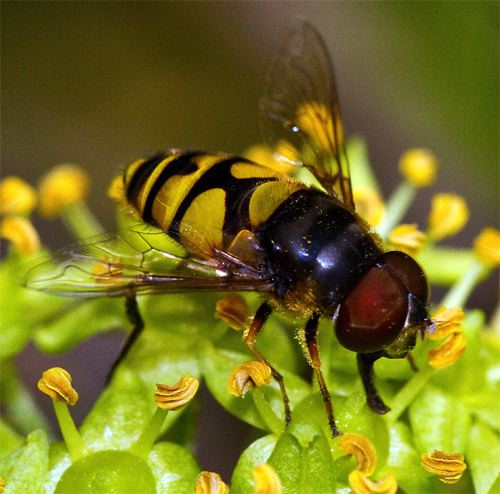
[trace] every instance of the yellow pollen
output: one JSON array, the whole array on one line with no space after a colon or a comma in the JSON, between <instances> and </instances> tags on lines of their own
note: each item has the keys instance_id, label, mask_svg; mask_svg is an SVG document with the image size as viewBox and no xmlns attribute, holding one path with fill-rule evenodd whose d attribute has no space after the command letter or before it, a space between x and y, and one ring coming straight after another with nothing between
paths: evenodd
<instances>
[{"instance_id":1,"label":"yellow pollen","mask_svg":"<svg viewBox=\"0 0 500 494\"><path fill-rule=\"evenodd\" d=\"M419 251L420 251L425 244L427 235L418 229L416 224L401 224L393 229L389 234L388 241L396 248L410 255L414 255Z\"/></svg>"},{"instance_id":2,"label":"yellow pollen","mask_svg":"<svg viewBox=\"0 0 500 494\"><path fill-rule=\"evenodd\" d=\"M462 333L453 333L447 337L443 343L438 347L428 351L428 356L429 366L436 368L445 368L450 366L456 362L464 353L466 345L466 336Z\"/></svg>"},{"instance_id":3,"label":"yellow pollen","mask_svg":"<svg viewBox=\"0 0 500 494\"><path fill-rule=\"evenodd\" d=\"M455 307L449 308L442 306L433 314L431 318L436 325L436 329L434 333L429 333L428 338L432 340L438 340L446 337L451 334L461 332L462 330L461 326L464 318L464 312L461 308Z\"/></svg>"},{"instance_id":4,"label":"yellow pollen","mask_svg":"<svg viewBox=\"0 0 500 494\"><path fill-rule=\"evenodd\" d=\"M375 226L379 224L383 216L385 208L383 201L377 191L370 187L361 187L354 189L353 194L354 201L356 205L356 211L368 224Z\"/></svg>"},{"instance_id":5,"label":"yellow pollen","mask_svg":"<svg viewBox=\"0 0 500 494\"><path fill-rule=\"evenodd\" d=\"M373 481L367 478L367 476L362 472L358 470L353 470L348 477L348 481L353 493L354 494L396 494L398 487L397 481L394 475L390 474L379 481Z\"/></svg>"},{"instance_id":6,"label":"yellow pollen","mask_svg":"<svg viewBox=\"0 0 500 494\"><path fill-rule=\"evenodd\" d=\"M244 298L237 293L231 293L218 300L216 306L215 317L224 321L234 330L241 330L247 328L249 321L249 311L248 306Z\"/></svg>"},{"instance_id":7,"label":"yellow pollen","mask_svg":"<svg viewBox=\"0 0 500 494\"><path fill-rule=\"evenodd\" d=\"M254 494L282 494L282 486L279 477L275 471L270 465L266 464L261 465L257 466L253 469L253 473L255 481L255 485Z\"/></svg>"},{"instance_id":8,"label":"yellow pollen","mask_svg":"<svg viewBox=\"0 0 500 494\"><path fill-rule=\"evenodd\" d=\"M414 148L406 151L401 157L399 163L400 171L405 178L416 187L426 187L432 185L435 180L437 168L437 160L434 154L429 149Z\"/></svg>"},{"instance_id":9,"label":"yellow pollen","mask_svg":"<svg viewBox=\"0 0 500 494\"><path fill-rule=\"evenodd\" d=\"M356 469L368 476L372 474L375 470L377 459L376 451L372 443L362 435L351 433L346 433L340 437L340 447L343 451L352 455L357 459L358 463Z\"/></svg>"},{"instance_id":10,"label":"yellow pollen","mask_svg":"<svg viewBox=\"0 0 500 494\"><path fill-rule=\"evenodd\" d=\"M14 249L17 254L25 256L33 255L35 253L40 249L40 240L37 232L31 222L26 218L19 216L9 216L1 220L0 227L0 237L7 239L12 244Z\"/></svg>"},{"instance_id":11,"label":"yellow pollen","mask_svg":"<svg viewBox=\"0 0 500 494\"><path fill-rule=\"evenodd\" d=\"M157 384L157 390L154 396L155 403L161 409L173 411L179 409L191 400L197 392L199 385L199 381L193 377L182 376L175 385L169 386L161 384Z\"/></svg>"},{"instance_id":12,"label":"yellow pollen","mask_svg":"<svg viewBox=\"0 0 500 494\"><path fill-rule=\"evenodd\" d=\"M432 452L421 454L421 464L425 470L437 475L440 481L447 484L452 484L458 482L462 476L467 466L465 463L463 454L457 453L448 453L440 451L432 451Z\"/></svg>"},{"instance_id":13,"label":"yellow pollen","mask_svg":"<svg viewBox=\"0 0 500 494\"><path fill-rule=\"evenodd\" d=\"M474 242L474 250L476 254L483 263L491 267L500 267L500 231L491 227L483 229Z\"/></svg>"},{"instance_id":14,"label":"yellow pollen","mask_svg":"<svg viewBox=\"0 0 500 494\"><path fill-rule=\"evenodd\" d=\"M48 218L53 218L60 214L66 207L73 205L84 199L87 194L89 187L89 179L86 173L79 167L75 165L68 164L54 167L41 181L39 189L39 203L40 214Z\"/></svg>"},{"instance_id":15,"label":"yellow pollen","mask_svg":"<svg viewBox=\"0 0 500 494\"><path fill-rule=\"evenodd\" d=\"M55 367L47 370L43 373L41 379L38 381L37 386L40 391L49 396L53 400L63 402L72 406L76 404L78 400L78 394L71 384L72 380L72 376L64 369L59 367Z\"/></svg>"},{"instance_id":16,"label":"yellow pollen","mask_svg":"<svg viewBox=\"0 0 500 494\"><path fill-rule=\"evenodd\" d=\"M264 362L256 361L249 361L235 367L231 373L228 382L228 389L229 393L237 397L244 396L248 390L254 387L259 387L270 382L272 374L271 369Z\"/></svg>"},{"instance_id":17,"label":"yellow pollen","mask_svg":"<svg viewBox=\"0 0 500 494\"><path fill-rule=\"evenodd\" d=\"M15 176L7 176L0 183L0 214L5 215L13 215L11 214L23 215L31 213L36 205L37 197L35 189L22 179Z\"/></svg>"},{"instance_id":18,"label":"yellow pollen","mask_svg":"<svg viewBox=\"0 0 500 494\"><path fill-rule=\"evenodd\" d=\"M436 194L432 200L431 211L428 220L428 234L434 241L438 241L450 236L454 235L462 229L469 219L469 212L468 207L464 198L458 195L452 194Z\"/></svg>"},{"instance_id":19,"label":"yellow pollen","mask_svg":"<svg viewBox=\"0 0 500 494\"><path fill-rule=\"evenodd\" d=\"M198 476L195 482L195 494L229 494L229 487L224 483L219 474L214 472L202 471Z\"/></svg>"}]
</instances>

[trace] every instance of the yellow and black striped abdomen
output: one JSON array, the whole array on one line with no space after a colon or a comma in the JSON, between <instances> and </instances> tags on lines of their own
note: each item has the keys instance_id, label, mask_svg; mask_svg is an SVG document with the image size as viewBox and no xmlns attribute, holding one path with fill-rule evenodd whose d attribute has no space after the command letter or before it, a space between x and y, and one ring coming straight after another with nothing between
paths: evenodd
<instances>
[{"instance_id":1,"label":"yellow and black striped abdomen","mask_svg":"<svg viewBox=\"0 0 500 494\"><path fill-rule=\"evenodd\" d=\"M294 192L305 185L293 181L275 169L254 163L243 158L225 154L212 154L172 150L147 159L142 159L133 163L125 170L124 179L126 201L136 209L144 221L160 228L191 251L204 257L211 257L214 248L222 249L228 247L239 231L243 229L253 230L268 218L276 208Z\"/></svg>"}]
</instances>

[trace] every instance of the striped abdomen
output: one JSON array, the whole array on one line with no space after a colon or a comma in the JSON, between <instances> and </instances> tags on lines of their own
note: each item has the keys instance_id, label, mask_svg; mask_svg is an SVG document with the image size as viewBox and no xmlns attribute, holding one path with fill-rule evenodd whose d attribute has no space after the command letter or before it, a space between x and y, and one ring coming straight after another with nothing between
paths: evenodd
<instances>
[{"instance_id":1,"label":"striped abdomen","mask_svg":"<svg viewBox=\"0 0 500 494\"><path fill-rule=\"evenodd\" d=\"M141 159L133 163L125 170L124 181L127 202L137 210L144 221L160 228L191 251L204 257L211 257L214 248L222 249L228 247L238 232L243 229L253 230L262 224L285 199L305 185L292 181L272 168L256 164L243 158L224 154L209 154L202 152L172 151L146 159Z\"/></svg>"}]
</instances>

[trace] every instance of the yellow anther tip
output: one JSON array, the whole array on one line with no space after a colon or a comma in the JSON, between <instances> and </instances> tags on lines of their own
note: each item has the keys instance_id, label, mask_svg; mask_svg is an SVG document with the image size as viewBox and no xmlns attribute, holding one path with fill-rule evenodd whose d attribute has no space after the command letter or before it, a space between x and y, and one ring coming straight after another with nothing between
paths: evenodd
<instances>
[{"instance_id":1,"label":"yellow anther tip","mask_svg":"<svg viewBox=\"0 0 500 494\"><path fill-rule=\"evenodd\" d=\"M0 227L0 237L7 239L12 245L16 253L20 255L27 256L35 254L40 248L40 239L38 234L31 222L26 218L19 216L9 216L1 220Z\"/></svg>"},{"instance_id":2,"label":"yellow anther tip","mask_svg":"<svg viewBox=\"0 0 500 494\"><path fill-rule=\"evenodd\" d=\"M231 373L228 382L228 389L229 393L237 397L244 396L248 390L254 387L259 387L270 382L272 374L271 369L265 363L258 361L249 361L235 367Z\"/></svg>"},{"instance_id":3,"label":"yellow anther tip","mask_svg":"<svg viewBox=\"0 0 500 494\"><path fill-rule=\"evenodd\" d=\"M463 309L456 307L452 307L450 308L442 306L432 314L431 320L436 324L436 329L434 333L429 334L429 338L432 340L436 340L444 338L451 334L461 332L461 326L465 315Z\"/></svg>"},{"instance_id":4,"label":"yellow anther tip","mask_svg":"<svg viewBox=\"0 0 500 494\"><path fill-rule=\"evenodd\" d=\"M466 336L462 333L454 333L449 335L441 345L433 349L428 351L428 361L430 366L436 368L445 368L450 366L456 362L461 357L465 351L466 345Z\"/></svg>"},{"instance_id":5,"label":"yellow anther tip","mask_svg":"<svg viewBox=\"0 0 500 494\"><path fill-rule=\"evenodd\" d=\"M452 194L436 194L432 200L431 211L428 220L428 234L433 240L438 241L458 233L465 225L469 218L469 210L466 202L464 198L458 195Z\"/></svg>"},{"instance_id":6,"label":"yellow anther tip","mask_svg":"<svg viewBox=\"0 0 500 494\"><path fill-rule=\"evenodd\" d=\"M24 215L32 212L37 202L37 195L35 189L26 182L20 178L15 176L7 176L0 183L0 214L5 215Z\"/></svg>"},{"instance_id":7,"label":"yellow anther tip","mask_svg":"<svg viewBox=\"0 0 500 494\"><path fill-rule=\"evenodd\" d=\"M349 474L348 479L349 484L352 490L353 494L396 494L398 487L397 481L394 475L390 474L379 481L373 481L367 478L367 476L362 472L358 470L354 470Z\"/></svg>"},{"instance_id":8,"label":"yellow anther tip","mask_svg":"<svg viewBox=\"0 0 500 494\"><path fill-rule=\"evenodd\" d=\"M231 293L218 300L216 304L215 317L222 320L228 324L232 329L237 330L245 329L247 327L249 320L249 311L248 306L244 298L239 293Z\"/></svg>"},{"instance_id":9,"label":"yellow anther tip","mask_svg":"<svg viewBox=\"0 0 500 494\"><path fill-rule=\"evenodd\" d=\"M193 398L197 391L199 386L199 380L193 377L182 376L175 385L169 386L161 384L157 384L157 389L154 398L156 403L159 408L166 410L174 411L180 408L189 402Z\"/></svg>"},{"instance_id":10,"label":"yellow anther tip","mask_svg":"<svg viewBox=\"0 0 500 494\"><path fill-rule=\"evenodd\" d=\"M375 226L379 224L383 216L385 208L383 201L377 191L370 187L360 187L353 190L354 201L356 205L356 212L370 225Z\"/></svg>"},{"instance_id":11,"label":"yellow anther tip","mask_svg":"<svg viewBox=\"0 0 500 494\"><path fill-rule=\"evenodd\" d=\"M108 188L107 193L108 197L118 202L123 202L125 198L125 187L122 175L120 175L114 178Z\"/></svg>"},{"instance_id":12,"label":"yellow anther tip","mask_svg":"<svg viewBox=\"0 0 500 494\"><path fill-rule=\"evenodd\" d=\"M39 195L40 201L39 208L42 215L48 218L56 217L63 209L77 203L85 198L87 194L89 186L89 179L86 173L79 167L75 165L67 164L54 167L41 181L39 189Z\"/></svg>"},{"instance_id":13,"label":"yellow anther tip","mask_svg":"<svg viewBox=\"0 0 500 494\"><path fill-rule=\"evenodd\" d=\"M388 240L394 247L413 256L424 247L427 238L425 234L417 228L417 224L401 224L396 227L389 233Z\"/></svg>"},{"instance_id":14,"label":"yellow anther tip","mask_svg":"<svg viewBox=\"0 0 500 494\"><path fill-rule=\"evenodd\" d=\"M414 148L406 151L400 158L399 167L402 174L408 181L417 187L426 187L432 185L435 180L437 169L437 160L434 154L430 150L421 148Z\"/></svg>"},{"instance_id":15,"label":"yellow anther tip","mask_svg":"<svg viewBox=\"0 0 500 494\"><path fill-rule=\"evenodd\" d=\"M474 242L474 251L481 261L487 265L493 267L500 267L500 231L491 227L487 227L477 236Z\"/></svg>"},{"instance_id":16,"label":"yellow anther tip","mask_svg":"<svg viewBox=\"0 0 500 494\"><path fill-rule=\"evenodd\" d=\"M279 477L275 471L270 465L266 464L261 465L257 466L253 469L253 473L255 481L255 485L254 494L281 494L282 490L282 486Z\"/></svg>"},{"instance_id":17,"label":"yellow anther tip","mask_svg":"<svg viewBox=\"0 0 500 494\"><path fill-rule=\"evenodd\" d=\"M198 476L195 482L195 494L229 494L229 487L224 483L219 474L212 472L206 471L202 471Z\"/></svg>"},{"instance_id":18,"label":"yellow anther tip","mask_svg":"<svg viewBox=\"0 0 500 494\"><path fill-rule=\"evenodd\" d=\"M59 367L55 367L47 370L43 373L41 378L37 384L39 390L52 398L52 400L64 402L72 406L76 404L78 400L78 394L71 384L72 380L72 376L64 369Z\"/></svg>"},{"instance_id":19,"label":"yellow anther tip","mask_svg":"<svg viewBox=\"0 0 500 494\"><path fill-rule=\"evenodd\" d=\"M362 435L351 433L346 433L341 436L340 443L340 447L343 451L352 455L356 458L358 462L357 469L367 476L371 475L375 470L377 459L376 451L372 443Z\"/></svg>"},{"instance_id":20,"label":"yellow anther tip","mask_svg":"<svg viewBox=\"0 0 500 494\"><path fill-rule=\"evenodd\" d=\"M467 466L464 460L463 454L459 453L448 453L440 451L432 451L421 455L421 464L425 470L437 475L440 481L444 483L451 484L458 482L462 476Z\"/></svg>"}]
</instances>

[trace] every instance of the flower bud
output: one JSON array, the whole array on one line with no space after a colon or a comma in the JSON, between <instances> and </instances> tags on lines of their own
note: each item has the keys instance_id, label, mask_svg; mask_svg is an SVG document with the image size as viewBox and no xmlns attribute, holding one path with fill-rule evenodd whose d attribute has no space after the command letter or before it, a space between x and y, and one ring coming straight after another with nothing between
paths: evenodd
<instances>
[{"instance_id":1,"label":"flower bud","mask_svg":"<svg viewBox=\"0 0 500 494\"><path fill-rule=\"evenodd\" d=\"M458 482L462 476L467 466L465 463L463 454L457 453L448 453L440 451L431 451L433 452L421 454L421 463L424 469L437 475L440 481L447 484L452 484Z\"/></svg>"},{"instance_id":2,"label":"flower bud","mask_svg":"<svg viewBox=\"0 0 500 494\"><path fill-rule=\"evenodd\" d=\"M84 199L87 194L89 186L89 179L86 173L79 167L69 164L56 166L41 180L39 191L40 204L39 205L41 215L48 218L53 218L57 216L67 207L75 204Z\"/></svg>"},{"instance_id":3,"label":"flower bud","mask_svg":"<svg viewBox=\"0 0 500 494\"><path fill-rule=\"evenodd\" d=\"M72 406L75 405L78 400L78 394L71 384L72 378L70 374L64 369L59 367L55 367L47 370L43 373L41 378L38 382L37 386L40 391L46 394L55 401L63 402Z\"/></svg>"},{"instance_id":4,"label":"flower bud","mask_svg":"<svg viewBox=\"0 0 500 494\"><path fill-rule=\"evenodd\" d=\"M155 401L158 407L164 410L169 410L173 411L178 409L185 405L193 398L197 391L199 386L199 382L196 378L192 377L183 376L175 385L171 386L161 384L157 384L157 390L154 396Z\"/></svg>"},{"instance_id":5,"label":"flower bud","mask_svg":"<svg viewBox=\"0 0 500 494\"><path fill-rule=\"evenodd\" d=\"M414 148L406 151L400 158L399 167L402 174L408 181L417 187L425 187L433 184L435 180L437 168L437 160L434 154L429 149Z\"/></svg>"},{"instance_id":6,"label":"flower bud","mask_svg":"<svg viewBox=\"0 0 500 494\"><path fill-rule=\"evenodd\" d=\"M249 361L235 367L230 375L228 383L228 389L229 393L237 397L244 396L248 390L254 387L259 387L270 382L272 376L272 372L268 365L260 361Z\"/></svg>"},{"instance_id":7,"label":"flower bud","mask_svg":"<svg viewBox=\"0 0 500 494\"><path fill-rule=\"evenodd\" d=\"M468 207L464 198L454 194L436 194L432 200L431 211L428 220L428 233L435 242L458 233L462 229L469 219L469 212Z\"/></svg>"},{"instance_id":8,"label":"flower bud","mask_svg":"<svg viewBox=\"0 0 500 494\"><path fill-rule=\"evenodd\" d=\"M23 215L31 213L35 206L37 201L36 191L25 181L15 176L7 176L0 183L0 214L5 215Z\"/></svg>"}]
</instances>

